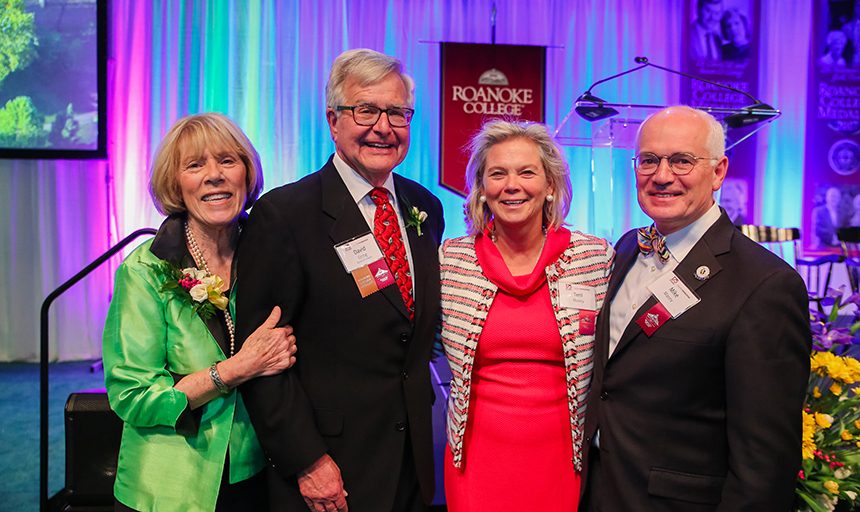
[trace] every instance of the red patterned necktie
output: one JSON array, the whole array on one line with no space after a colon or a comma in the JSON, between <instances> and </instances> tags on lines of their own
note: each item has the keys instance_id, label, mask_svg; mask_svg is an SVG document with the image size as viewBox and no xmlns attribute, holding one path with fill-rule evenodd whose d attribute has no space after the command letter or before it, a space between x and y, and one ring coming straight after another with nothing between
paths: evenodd
<instances>
[{"instance_id":1,"label":"red patterned necktie","mask_svg":"<svg viewBox=\"0 0 860 512\"><path fill-rule=\"evenodd\" d=\"M411 275L396 214L393 207L388 200L388 191L383 188L374 188L370 195L377 207L374 217L374 235L383 251L390 270L393 274L412 321L414 316L414 304L412 294L412 286Z\"/></svg>"}]
</instances>

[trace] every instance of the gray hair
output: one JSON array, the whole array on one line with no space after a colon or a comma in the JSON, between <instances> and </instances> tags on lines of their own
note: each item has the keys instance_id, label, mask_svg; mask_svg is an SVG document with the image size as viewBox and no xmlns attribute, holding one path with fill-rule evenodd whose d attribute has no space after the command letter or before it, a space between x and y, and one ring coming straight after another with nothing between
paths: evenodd
<instances>
[{"instance_id":1,"label":"gray hair","mask_svg":"<svg viewBox=\"0 0 860 512\"><path fill-rule=\"evenodd\" d=\"M826 38L826 45L829 50L832 45L837 42L841 42L843 45L847 45L847 36L841 31L834 30L827 33Z\"/></svg>"},{"instance_id":2,"label":"gray hair","mask_svg":"<svg viewBox=\"0 0 860 512\"><path fill-rule=\"evenodd\" d=\"M706 111L697 109L684 105L676 105L659 111L648 116L640 125L637 131L636 139L637 147L639 142L642 130L646 123L653 117L662 113L670 108L674 110L682 110L690 113L706 122L708 127L708 132L705 144L705 148L710 157L719 159L725 156L725 132L722 124L712 115Z\"/></svg>"},{"instance_id":3,"label":"gray hair","mask_svg":"<svg viewBox=\"0 0 860 512\"><path fill-rule=\"evenodd\" d=\"M516 138L520 138L531 141L537 146L547 179L554 187L554 201L545 201L543 209L543 221L548 225L556 228L561 225L569 212L572 195L572 188L569 175L569 168L561 148L550 135L546 126L539 123L520 122L495 119L484 124L480 132L474 136L469 145L471 155L466 170L466 185L467 197L464 206L465 220L469 235L474 235L485 230L492 216L485 202L480 201L487 156L489 149L500 143Z\"/></svg>"},{"instance_id":4,"label":"gray hair","mask_svg":"<svg viewBox=\"0 0 860 512\"><path fill-rule=\"evenodd\" d=\"M346 103L344 90L347 80L351 78L357 81L359 85L363 87L381 82L391 73L396 73L403 83L406 91L406 107L414 108L414 81L409 75L403 72L403 65L399 59L368 49L352 49L344 52L337 57L332 66L326 89L326 103L329 108L335 108ZM338 116L342 113L336 110Z\"/></svg>"}]
</instances>

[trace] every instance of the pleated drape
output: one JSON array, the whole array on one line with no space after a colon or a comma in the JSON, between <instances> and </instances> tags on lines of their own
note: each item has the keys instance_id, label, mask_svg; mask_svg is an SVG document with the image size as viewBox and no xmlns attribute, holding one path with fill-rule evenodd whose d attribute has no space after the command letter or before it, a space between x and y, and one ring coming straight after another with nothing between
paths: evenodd
<instances>
[{"instance_id":1,"label":"pleated drape","mask_svg":"<svg viewBox=\"0 0 860 512\"><path fill-rule=\"evenodd\" d=\"M440 197L446 210L447 238L464 234L461 198L439 186L439 41L490 43L491 36L490 9L496 4L496 43L547 45L547 123L558 125L577 99L594 81L635 66L634 57L643 54L656 63L680 69L683 0L329 0L155 0L151 1L117 0L111 1L109 84L109 161L0 161L0 361L38 359L38 312L44 296L134 229L161 224L147 193L148 170L160 139L176 119L186 114L216 109L232 116L251 138L261 155L267 190L316 171L334 149L325 120L324 87L332 60L347 48L368 47L400 57L417 83L416 110L410 153L397 172L421 182ZM787 113L759 137L760 212L764 222L779 226L798 226L806 82L802 71L808 58L811 5L806 0L762 0L761 97ZM630 166L592 167L590 148L568 147L575 200L568 221L573 227L615 240L627 229L647 222L635 202ZM99 357L102 327L118 259L78 285L55 304L51 319L52 360ZM601 95L638 102L674 102L680 85L672 76L649 72L602 85Z\"/></svg>"}]
</instances>

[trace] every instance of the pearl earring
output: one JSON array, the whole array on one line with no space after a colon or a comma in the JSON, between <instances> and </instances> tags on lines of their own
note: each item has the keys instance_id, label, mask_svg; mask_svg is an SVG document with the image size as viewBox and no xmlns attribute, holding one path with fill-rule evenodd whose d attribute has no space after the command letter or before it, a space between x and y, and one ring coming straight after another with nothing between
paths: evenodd
<instances>
[{"instance_id":1,"label":"pearl earring","mask_svg":"<svg viewBox=\"0 0 860 512\"><path fill-rule=\"evenodd\" d=\"M479 197L479 201L482 203L486 202L486 196L482 195Z\"/></svg>"},{"instance_id":2,"label":"pearl earring","mask_svg":"<svg viewBox=\"0 0 860 512\"><path fill-rule=\"evenodd\" d=\"M549 194L546 196L546 200L550 202L551 202L555 199L554 198L552 194Z\"/></svg>"}]
</instances>

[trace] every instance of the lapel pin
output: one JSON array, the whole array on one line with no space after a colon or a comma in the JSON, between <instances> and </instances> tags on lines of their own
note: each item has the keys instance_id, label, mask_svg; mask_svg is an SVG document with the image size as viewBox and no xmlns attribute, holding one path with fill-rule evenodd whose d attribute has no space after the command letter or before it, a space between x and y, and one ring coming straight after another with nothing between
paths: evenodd
<instances>
[{"instance_id":1,"label":"lapel pin","mask_svg":"<svg viewBox=\"0 0 860 512\"><path fill-rule=\"evenodd\" d=\"M703 265L703 266L698 267L695 273L695 275L696 279L704 281L704 280L708 279L709 275L710 275L710 271L709 267Z\"/></svg>"}]
</instances>

